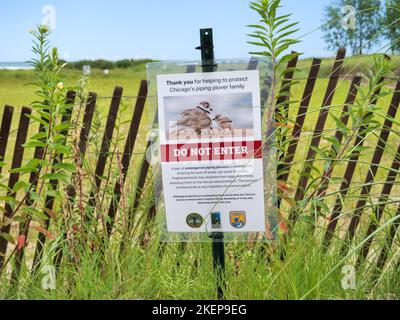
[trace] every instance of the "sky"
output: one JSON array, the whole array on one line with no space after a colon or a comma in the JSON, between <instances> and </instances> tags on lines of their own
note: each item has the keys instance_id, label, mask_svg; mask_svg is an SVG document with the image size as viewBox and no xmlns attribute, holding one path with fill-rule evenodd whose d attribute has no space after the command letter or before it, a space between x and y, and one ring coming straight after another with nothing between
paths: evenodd
<instances>
[{"instance_id":1,"label":"sky","mask_svg":"<svg viewBox=\"0 0 400 320\"><path fill-rule=\"evenodd\" d=\"M199 45L199 28L213 27L216 59L247 58L253 47L245 42L250 39L245 35L250 32L246 25L257 23L259 17L248 7L248 0L89 0L0 0L0 61L6 62L25 61L33 57L30 51L32 37L29 31L43 21L55 21L55 29L51 38L52 44L58 48L62 57L69 61L84 59L100 59L117 60L127 58L149 58L163 60L186 60L199 59L199 53L194 48ZM332 56L333 52L327 50L320 31L313 31L320 26L323 16L323 10L330 0L282 0L282 13L293 13L293 21L299 21L301 30L298 37L311 32L293 49L307 56ZM48 14L54 11L55 15Z\"/></svg>"}]
</instances>

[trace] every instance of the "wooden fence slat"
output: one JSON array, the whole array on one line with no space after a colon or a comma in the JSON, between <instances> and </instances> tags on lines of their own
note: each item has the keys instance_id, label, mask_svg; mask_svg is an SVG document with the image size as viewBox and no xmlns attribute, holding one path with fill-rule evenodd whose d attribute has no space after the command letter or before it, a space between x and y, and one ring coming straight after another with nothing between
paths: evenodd
<instances>
[{"instance_id":1,"label":"wooden fence slat","mask_svg":"<svg viewBox=\"0 0 400 320\"><path fill-rule=\"evenodd\" d=\"M274 117L275 122L286 125L288 122L289 106L290 96L290 92L295 69L297 65L299 55L295 52L291 52L294 56L288 63L285 71L278 96L276 100L276 106L275 110ZM283 165L284 151L280 152L278 149L277 156L278 164L277 169L278 175L283 169ZM271 130L271 132L267 132L267 136L272 136L273 130L275 130L274 125L270 128L266 128ZM283 145L285 142L285 137L283 137L281 141L277 142ZM282 127L277 127L276 130L278 131L282 131ZM268 147L266 146L264 151L268 152ZM266 93L262 92L263 97ZM278 201L279 204L279 198Z\"/></svg>"},{"instance_id":2,"label":"wooden fence slat","mask_svg":"<svg viewBox=\"0 0 400 320\"><path fill-rule=\"evenodd\" d=\"M247 67L247 70L256 70L259 64L259 59L254 57L251 57L249 63Z\"/></svg>"},{"instance_id":3,"label":"wooden fence slat","mask_svg":"<svg viewBox=\"0 0 400 320\"><path fill-rule=\"evenodd\" d=\"M353 239L366 203L367 199L372 187L372 183L374 180L389 136L393 124L393 120L396 115L400 101L400 81L398 81L392 100L387 113L376 148L374 152L371 164L370 164L364 184L362 188L360 197L357 202L356 208L350 223L348 231L341 251L343 254L347 252L349 243Z\"/></svg>"},{"instance_id":4,"label":"wooden fence slat","mask_svg":"<svg viewBox=\"0 0 400 320\"><path fill-rule=\"evenodd\" d=\"M348 112L349 110L349 106L354 104L358 91L358 89L361 83L361 77L354 77L351 83L349 91L344 105L342 111L341 115L340 120L343 124L347 126L350 115ZM329 186L329 179L333 172L333 167L331 168L327 168L324 172L322 176L321 182L321 186L318 188L316 198L319 199L324 196ZM335 134L337 141L341 143L343 138L343 132L338 128ZM321 207L317 205L316 210L317 210L317 214L321 211ZM331 147L331 155L334 151L334 144Z\"/></svg>"},{"instance_id":5,"label":"wooden fence slat","mask_svg":"<svg viewBox=\"0 0 400 320\"><path fill-rule=\"evenodd\" d=\"M32 272L35 272L38 267L39 267L43 252L43 248L46 240L45 234L39 233L38 235L32 267ZM72 114L73 110L73 105L75 101L76 95L76 91L68 91L66 97L66 105L69 106L65 111L61 118L62 123L67 123L71 121ZM52 211L54 204L54 197L47 195L45 201L45 208ZM43 229L48 230L51 221L51 217L50 217L45 210L43 213L47 216L48 219L44 221ZM62 163L64 154L60 154L58 158L53 159L53 166L57 165L58 163ZM50 185L52 186L52 190L56 190L58 186L58 180L51 180ZM64 129L59 133L67 137L68 133L68 129ZM16 279L18 278L18 272L16 272ZM25 230L26 236L27 236L28 230ZM64 143L67 141L65 139Z\"/></svg>"},{"instance_id":6,"label":"wooden fence slat","mask_svg":"<svg viewBox=\"0 0 400 320\"><path fill-rule=\"evenodd\" d=\"M150 164L146 157L147 150L151 147L152 141L148 141L146 146L146 150L140 167L140 172L138 181L136 187L135 196L133 200L133 204L129 207L128 214L128 232L130 232L134 224L135 214L138 210L141 198L143 195L145 190L144 189L150 166ZM152 221L155 216L155 205L153 204L150 208L148 213L146 217L146 221L145 225ZM158 124L158 113L156 112L155 118L153 122L154 124ZM140 242L142 243L145 236L144 237L144 233L140 238ZM125 249L124 245L126 244L122 243L121 252Z\"/></svg>"},{"instance_id":7,"label":"wooden fence slat","mask_svg":"<svg viewBox=\"0 0 400 320\"><path fill-rule=\"evenodd\" d=\"M360 154L359 152L354 152L351 156L348 162L344 176L344 180L340 187L339 194L336 200L327 229L326 230L323 242L323 249L326 250L329 246L338 222L338 219L341 213L342 207L342 201L346 196L350 186ZM365 138L368 127L363 124L359 129L354 146L355 147L362 146ZM371 106L377 104L378 97L381 91L380 86L373 94L370 101ZM378 83L382 83L385 79L381 78Z\"/></svg>"},{"instance_id":8,"label":"wooden fence slat","mask_svg":"<svg viewBox=\"0 0 400 320\"><path fill-rule=\"evenodd\" d=\"M82 122L82 126L80 131L78 144L81 161L85 160L84 159L87 147L87 144L91 127L97 100L97 94L92 92L88 92L88 97L86 101L84 113ZM73 204L76 194L75 186L71 185L67 187L69 197L69 201Z\"/></svg>"},{"instance_id":9,"label":"wooden fence slat","mask_svg":"<svg viewBox=\"0 0 400 320\"><path fill-rule=\"evenodd\" d=\"M288 63L282 82L280 91L276 103L277 107L275 110L275 117L277 118L281 117L282 120L286 121L288 118L288 114L289 102L291 86L294 74L295 69L298 61L298 55L295 51L291 53L295 55ZM280 110L280 105L283 104L283 110ZM279 122L280 119L275 119ZM280 112L283 111L283 114Z\"/></svg>"},{"instance_id":10,"label":"wooden fence slat","mask_svg":"<svg viewBox=\"0 0 400 320\"><path fill-rule=\"evenodd\" d=\"M283 158L284 159L284 163L282 167L281 174L278 178L278 180L286 182L288 179L290 167L294 157L297 148L298 142L304 122L309 104L311 100L312 95L318 75L321 63L321 59L313 59L311 67L307 81L305 87L302 99L299 108L292 134L286 154Z\"/></svg>"},{"instance_id":11,"label":"wooden fence slat","mask_svg":"<svg viewBox=\"0 0 400 320\"><path fill-rule=\"evenodd\" d=\"M316 151L311 147L318 147L321 141L322 135L329 111L329 107L331 104L335 93L346 52L345 48L341 48L338 52L336 58L329 80L325 95L322 104L313 135L306 159L304 170L305 174L300 177L294 200L298 201L303 200L308 181L308 177L311 172L312 165L315 159ZM297 220L297 212L293 209L288 217L291 224L292 228Z\"/></svg>"},{"instance_id":12,"label":"wooden fence slat","mask_svg":"<svg viewBox=\"0 0 400 320\"><path fill-rule=\"evenodd\" d=\"M108 156L109 156L109 150L119 109L123 91L123 87L115 87L108 115L105 129L99 153L96 166L94 178L95 181L94 186L94 190L90 192L89 204L89 208L93 207L95 203L95 199L96 194L100 188ZM93 209L90 209L86 216L86 219L90 219L90 213Z\"/></svg>"},{"instance_id":13,"label":"wooden fence slat","mask_svg":"<svg viewBox=\"0 0 400 320\"><path fill-rule=\"evenodd\" d=\"M265 106L268 100L270 94L271 84L271 77L270 73L273 71L267 67L265 71L266 72L264 82L263 88L261 88L260 96L261 104L261 118L263 121L264 117L264 113L266 110ZM259 59L254 57L252 57L249 62L247 69L250 70L256 70L259 64Z\"/></svg>"},{"instance_id":14,"label":"wooden fence slat","mask_svg":"<svg viewBox=\"0 0 400 320\"><path fill-rule=\"evenodd\" d=\"M96 104L97 100L97 94L92 92L91 91L88 95L87 103L86 103L84 116L83 119L83 125L80 132L79 145L80 153L83 158L86 152L87 144L87 143L89 136Z\"/></svg>"},{"instance_id":15,"label":"wooden fence slat","mask_svg":"<svg viewBox=\"0 0 400 320\"><path fill-rule=\"evenodd\" d=\"M136 189L136 193L133 204L129 210L129 232L134 224L135 213L136 213L139 207L140 201L142 196L143 196L145 184L150 166L149 162L146 158L146 153L142 162L142 165L138 182ZM142 234L139 238L139 242L141 246L145 246L145 239L150 236L148 230L146 230L147 226L152 222L155 217L156 213L156 205L155 203L160 195L159 193L154 195L153 203L150 208L148 213L145 218L144 227ZM147 145L146 150L147 151L151 144L150 140ZM156 119L154 123L157 124L158 122L158 117L156 113Z\"/></svg>"},{"instance_id":16,"label":"wooden fence slat","mask_svg":"<svg viewBox=\"0 0 400 320\"><path fill-rule=\"evenodd\" d=\"M11 278L11 283L14 284L17 282L24 253L24 247L15 253L14 266ZM36 191L36 188L38 184L41 169L40 165L37 171L30 173L29 183L32 187L32 191ZM26 221L19 224L19 236L24 235L26 240L30 223L29 217ZM41 146L35 148L33 159L42 159L44 150ZM31 192L26 196L25 202L25 206L29 207L33 205L34 201L31 196ZM40 123L38 132L40 133L44 132L45 128L42 123L41 125Z\"/></svg>"},{"instance_id":17,"label":"wooden fence slat","mask_svg":"<svg viewBox=\"0 0 400 320\"><path fill-rule=\"evenodd\" d=\"M21 167L23 159L24 150L23 145L26 141L27 136L30 122L27 116L31 114L31 109L26 107L22 107L17 135L15 143L14 153L11 166L11 170L16 169ZM15 198L16 194L12 190L14 186L19 179L20 174L17 172L10 173L8 186L9 190L7 194L9 196ZM0 269L2 268L5 261L5 257L8 245L8 241L3 237L0 236ZM3 218L3 223L12 216L13 210L6 201L5 210ZM11 225L12 224L8 223L0 228L0 234L9 234L11 229Z\"/></svg>"},{"instance_id":18,"label":"wooden fence slat","mask_svg":"<svg viewBox=\"0 0 400 320\"><path fill-rule=\"evenodd\" d=\"M141 168L137 185L136 190L137 188L137 193L134 199L133 206L131 206L130 213L130 217L137 210L139 205L141 193L145 190L143 190L145 184L148 172L150 165L149 161L147 161L146 157L146 153L145 153ZM146 147L146 152L151 147L152 141L148 141Z\"/></svg>"},{"instance_id":19,"label":"wooden fence slat","mask_svg":"<svg viewBox=\"0 0 400 320\"><path fill-rule=\"evenodd\" d=\"M29 182L31 189L26 196L24 203L28 208L33 205L34 201L31 196L31 191L35 191L38 184L41 169L40 165L36 171L30 173ZM21 264L24 254L24 247L20 250L16 251L14 261L14 266L11 278L11 283L14 284L16 283L18 278ZM27 235L30 222L29 218L24 222L19 223L19 236L25 235L25 240ZM44 150L40 145L35 148L33 159L42 159ZM45 131L45 128L43 124L39 125L38 133L41 133ZM42 120L47 121L43 117Z\"/></svg>"},{"instance_id":20,"label":"wooden fence slat","mask_svg":"<svg viewBox=\"0 0 400 320\"><path fill-rule=\"evenodd\" d=\"M382 248L380 255L377 262L377 268L378 270L382 270L389 256L397 231L400 227L400 219L397 219L390 227L390 229L386 239L385 244ZM396 216L400 215L400 206L399 204L396 214Z\"/></svg>"},{"instance_id":21,"label":"wooden fence slat","mask_svg":"<svg viewBox=\"0 0 400 320\"><path fill-rule=\"evenodd\" d=\"M276 100L276 106L274 112L274 119L275 123L279 123L285 125L288 123L289 106L290 96L290 92L295 69L297 65L299 55L295 52L291 52L295 56L288 62L281 85L280 91ZM277 165L277 175L278 179L281 174L285 169L284 163L283 163L285 155L283 151L278 150L276 153ZM274 83L267 83L269 78L267 78L263 89L261 95L263 106L267 101L269 93L268 88L275 85ZM271 126L271 128L267 128L267 137L271 137L282 131L282 127ZM262 150L266 154L270 152L271 143L267 142ZM282 198L278 197L275 205L279 208L281 203L281 199ZM277 142L283 146L286 140L284 136L281 141ZM262 115L262 120L264 117L264 112ZM274 133L275 129L277 131Z\"/></svg>"},{"instance_id":22,"label":"wooden fence slat","mask_svg":"<svg viewBox=\"0 0 400 320\"><path fill-rule=\"evenodd\" d=\"M191 65L187 66L187 68L186 73L194 73L196 69L196 65Z\"/></svg>"},{"instance_id":23,"label":"wooden fence slat","mask_svg":"<svg viewBox=\"0 0 400 320\"><path fill-rule=\"evenodd\" d=\"M138 96L136 103L127 138L124 151L121 162L122 166L122 179L123 183L125 182L134 147L136 141L137 135L141 121L144 108L148 92L147 81L142 80L140 86ZM116 213L121 197L121 184L118 178L114 187L113 197L111 201L108 213L109 218L106 223L107 229L107 233L108 237L110 237L115 218Z\"/></svg>"},{"instance_id":24,"label":"wooden fence slat","mask_svg":"<svg viewBox=\"0 0 400 320\"><path fill-rule=\"evenodd\" d=\"M0 161L4 161L5 156L8 143L8 141L11 125L13 114L14 109L12 106L6 105L4 108L2 121L0 131ZM2 165L0 165L0 174L2 171Z\"/></svg>"},{"instance_id":25,"label":"wooden fence slat","mask_svg":"<svg viewBox=\"0 0 400 320\"><path fill-rule=\"evenodd\" d=\"M399 146L394 159L390 170L388 174L384 185L378 202L378 206L374 210L374 215L375 219L370 220L369 224L365 238L369 237L372 234L376 231L379 226L379 221L380 221L385 209L387 200L388 200L393 187L400 168L400 144ZM373 238L369 238L361 247L361 251L356 264L358 267L364 261L368 255L371 244L372 244Z\"/></svg>"},{"instance_id":26,"label":"wooden fence slat","mask_svg":"<svg viewBox=\"0 0 400 320\"><path fill-rule=\"evenodd\" d=\"M81 161L83 161L85 156L91 127L97 100L97 94L93 92L89 92L86 102L81 131L78 144L80 152ZM53 261L56 268L58 270L62 260L63 254L62 249L59 244L55 251L54 261ZM73 207L76 197L76 191L74 185L71 185L67 187L69 198L68 200ZM67 235L67 230L62 235L62 239L60 242L66 239ZM32 269L33 272L37 269Z\"/></svg>"},{"instance_id":27,"label":"wooden fence slat","mask_svg":"<svg viewBox=\"0 0 400 320\"><path fill-rule=\"evenodd\" d=\"M116 87L114 91L108 116L104 134L96 167L95 174L96 188L100 188L101 179L102 175L103 175L110 146L117 118L123 91L123 87Z\"/></svg>"},{"instance_id":28,"label":"wooden fence slat","mask_svg":"<svg viewBox=\"0 0 400 320\"><path fill-rule=\"evenodd\" d=\"M97 94L93 92L89 92L88 97L86 101L84 113L82 122L82 126L80 131L78 144L81 161L83 161L86 153L87 145L92 124L93 117L96 105L97 99ZM69 201L73 204L76 194L75 186L71 185L67 187L69 197Z\"/></svg>"}]
</instances>

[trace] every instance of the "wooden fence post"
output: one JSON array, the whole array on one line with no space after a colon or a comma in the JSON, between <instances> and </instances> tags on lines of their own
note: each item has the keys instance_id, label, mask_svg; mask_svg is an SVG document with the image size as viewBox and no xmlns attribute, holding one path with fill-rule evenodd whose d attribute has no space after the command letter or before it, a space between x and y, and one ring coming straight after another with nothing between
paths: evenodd
<instances>
[{"instance_id":1,"label":"wooden fence post","mask_svg":"<svg viewBox=\"0 0 400 320\"><path fill-rule=\"evenodd\" d=\"M97 161L94 177L94 190L91 191L88 205L89 209L87 211L85 215L85 221L87 222L92 221L92 212L94 212L93 207L96 202L95 198L97 195L101 185L102 179L103 174L105 169L107 159L109 155L109 150L117 118L123 91L123 87L116 87L114 90L108 115L105 129ZM85 226L81 226L82 228Z\"/></svg>"},{"instance_id":2,"label":"wooden fence post","mask_svg":"<svg viewBox=\"0 0 400 320\"><path fill-rule=\"evenodd\" d=\"M338 82L346 51L343 47L338 52L336 58L329 80L324 99L322 104L313 135L306 159L305 166L299 181L294 200L299 201L303 199L305 195L305 191L308 181L308 177L311 172L312 165L315 159L316 151L310 146L318 147L321 140L324 127L335 92ZM290 213L289 220L292 228L293 228L298 216L297 210L292 210Z\"/></svg>"},{"instance_id":3,"label":"wooden fence post","mask_svg":"<svg viewBox=\"0 0 400 320\"><path fill-rule=\"evenodd\" d=\"M131 158L135 144L140 123L141 123L142 116L147 96L148 90L147 85L147 81L142 80L140 86L136 103L127 138L121 163L122 165L122 172L123 176L122 179L123 183L125 182ZM115 217L117 210L121 197L121 185L119 180L117 178L114 188L114 193L110 206L108 213L108 220L106 221L107 235L109 237L111 236L111 232L114 224Z\"/></svg>"},{"instance_id":4,"label":"wooden fence post","mask_svg":"<svg viewBox=\"0 0 400 320\"><path fill-rule=\"evenodd\" d=\"M21 167L23 159L24 150L23 145L26 141L30 122L27 116L31 114L31 109L26 107L22 107L21 111L18 130L16 139L15 144L14 153L11 166L11 170L16 169ZM11 229L11 221L6 220L11 219L14 212L12 208L6 200L4 215L3 218L3 223L6 223L0 229L0 234L9 234ZM16 194L13 190L15 184L18 182L20 174L19 172L11 172L8 185L9 190L6 196L10 197L15 198ZM8 241L4 237L0 237L0 270L2 269L5 262L5 258L7 250L8 245Z\"/></svg>"},{"instance_id":5,"label":"wooden fence post","mask_svg":"<svg viewBox=\"0 0 400 320\"><path fill-rule=\"evenodd\" d=\"M353 152L347 164L346 170L344 174L344 180L340 187L339 194L336 200L327 229L324 236L323 245L323 250L327 250L329 246L335 230L343 206L342 199L346 197L351 183L360 154L359 152ZM367 132L368 126L362 124L358 131L358 133L354 145L354 147L362 146ZM373 94L370 100L370 104L374 106L377 102L381 90L380 86ZM381 84L384 80L382 77L379 81Z\"/></svg>"},{"instance_id":6,"label":"wooden fence post","mask_svg":"<svg viewBox=\"0 0 400 320\"><path fill-rule=\"evenodd\" d=\"M40 266L40 261L43 255L43 249L46 239L45 233L38 233L38 239L36 243L36 247L32 267L32 272L35 273L37 268ZM72 115L73 111L73 107L75 100L76 96L76 92L72 91L68 91L66 98L66 104L68 108L62 116L61 123L66 123L70 122ZM45 202L45 209L52 210L54 205L54 197L47 195ZM45 210L44 213L47 217L49 219L45 221L44 229L47 231L50 225L51 219L50 215ZM53 162L53 166L63 161L63 154L60 154L59 158L55 158ZM50 184L53 190L56 190L58 186L58 180L51 180ZM19 272L19 268L16 264L15 271L15 279L17 279ZM68 136L68 129L64 129L60 133L66 137ZM24 230L25 234L28 235L28 230ZM66 138L64 142L66 144ZM20 260L19 264L22 262Z\"/></svg>"},{"instance_id":7,"label":"wooden fence post","mask_svg":"<svg viewBox=\"0 0 400 320\"><path fill-rule=\"evenodd\" d=\"M9 137L14 108L11 106L6 105L4 108L3 112L3 116L0 131L0 161L4 161L5 156L8 143L8 139ZM2 170L3 165L0 165L0 172L1 174Z\"/></svg>"},{"instance_id":8,"label":"wooden fence post","mask_svg":"<svg viewBox=\"0 0 400 320\"><path fill-rule=\"evenodd\" d=\"M85 107L83 118L82 127L80 131L80 135L78 143L79 150L81 159L79 161L83 161L85 156L91 127L97 99L97 93L89 92ZM59 245L56 249L56 251L53 262L57 270L59 269L62 260L63 254L62 247ZM72 207L74 206L74 202L76 197L76 191L74 186L71 185L67 188L69 197L68 200ZM41 261L38 258L33 265L32 272L34 272ZM67 238L67 234L68 230L64 230L61 239L62 242Z\"/></svg>"},{"instance_id":9,"label":"wooden fence post","mask_svg":"<svg viewBox=\"0 0 400 320\"><path fill-rule=\"evenodd\" d=\"M393 123L396 116L400 101L400 81L398 81L393 97L392 101L389 107L377 145L364 183L362 188L360 197L357 202L356 209L351 220L344 244L341 250L342 254L347 254L349 242L353 239L365 205L372 187L371 183L374 181L378 168L380 162L382 158Z\"/></svg>"}]
</instances>

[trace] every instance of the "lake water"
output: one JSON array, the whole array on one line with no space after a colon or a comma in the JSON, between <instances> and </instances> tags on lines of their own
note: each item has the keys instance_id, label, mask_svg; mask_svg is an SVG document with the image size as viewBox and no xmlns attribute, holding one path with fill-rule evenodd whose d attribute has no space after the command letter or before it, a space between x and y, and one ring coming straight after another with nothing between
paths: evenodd
<instances>
[{"instance_id":1,"label":"lake water","mask_svg":"<svg viewBox=\"0 0 400 320\"><path fill-rule=\"evenodd\" d=\"M0 62L0 70L11 70L28 69L32 69L31 65L29 63L25 62Z\"/></svg>"}]
</instances>

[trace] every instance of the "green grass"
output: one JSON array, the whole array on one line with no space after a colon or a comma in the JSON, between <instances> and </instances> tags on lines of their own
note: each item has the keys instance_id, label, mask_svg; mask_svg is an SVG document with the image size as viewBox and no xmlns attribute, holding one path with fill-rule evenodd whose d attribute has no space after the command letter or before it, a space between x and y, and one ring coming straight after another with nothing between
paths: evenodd
<instances>
[{"instance_id":1,"label":"green grass","mask_svg":"<svg viewBox=\"0 0 400 320\"><path fill-rule=\"evenodd\" d=\"M144 65L140 65L133 68L123 69L112 69L107 76L100 70L96 69L92 69L91 79L89 89L95 92L100 96L111 96L115 86L122 86L124 89L124 95L135 96L137 92L139 81L146 78L145 69ZM25 106L35 100L34 87L26 84L33 82L32 70L0 70L0 106L7 104L17 107ZM65 86L76 86L78 80L82 75L82 71L66 69L63 73L66 79Z\"/></svg>"},{"instance_id":2,"label":"green grass","mask_svg":"<svg viewBox=\"0 0 400 320\"><path fill-rule=\"evenodd\" d=\"M126 134L129 127L128 121L131 119L141 79L146 79L145 65L143 64L131 68L110 70L109 74L105 75L102 70L92 69L91 79L89 80L88 90L97 93L98 98L96 106L96 112L98 119L104 123L107 116L114 88L118 86L124 87L123 95L126 96L122 101L119 116L122 128L121 132ZM4 104L10 105L15 108L11 127L11 135L8 143L5 161L9 166L11 162L18 124L20 117L20 111L22 106L28 106L31 102L36 100L35 93L35 87L29 84L33 81L32 70L0 70L0 117L2 117L3 109ZM63 73L65 79L65 88L67 89L76 87L82 75L82 71L66 69ZM29 130L29 135L33 135L38 130L37 126L31 126ZM26 159L29 159L31 149L26 151ZM8 167L7 164L4 168L3 174L7 172ZM149 117L146 111L144 118ZM102 131L97 133L101 135Z\"/></svg>"},{"instance_id":3,"label":"green grass","mask_svg":"<svg viewBox=\"0 0 400 320\"><path fill-rule=\"evenodd\" d=\"M361 56L351 56L345 59L341 72L341 76L353 76L359 74L367 74L369 70L373 69L372 67L374 64L374 55L363 55ZM332 58L321 58L322 61L319 76L325 78L329 76L332 70L332 67L334 60L333 56ZM308 77L308 69L312 62L312 58L301 59L301 55L299 62L297 66L299 70L298 74L297 72L298 77ZM392 71L399 75L400 75L400 56L391 56L392 66Z\"/></svg>"},{"instance_id":4,"label":"green grass","mask_svg":"<svg viewBox=\"0 0 400 320\"><path fill-rule=\"evenodd\" d=\"M88 249L74 254L79 257L79 264L71 261L63 264L57 276L57 285L55 290L47 291L40 288L43 275L33 278L26 274L21 277L19 290L11 290L4 278L4 286L0 286L0 298L7 299L207 299L216 299L216 284L212 267L211 245L206 243L190 243L183 252L178 244L166 244L162 251L155 236L146 249L136 245L129 248L124 255L118 255L118 247L109 248L104 258L99 251L92 252ZM352 264L352 259L342 260L335 251L325 254L321 252L319 242L300 232L295 235L296 240L288 247L286 261L281 261L279 249L272 254L266 244L266 250L260 243L253 249L242 243L226 243L226 284L225 297L230 300L253 299L261 300L294 299L398 299L400 295L400 275L398 271L387 273L376 284L368 281L366 270L358 269L355 289L345 291L342 287L342 267L348 263Z\"/></svg>"}]
</instances>

